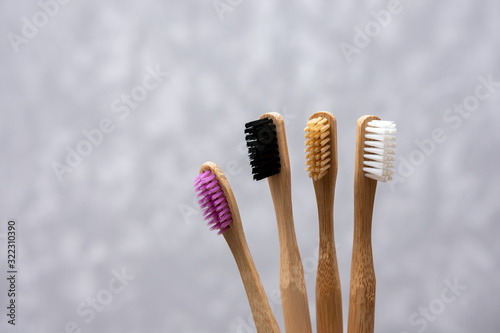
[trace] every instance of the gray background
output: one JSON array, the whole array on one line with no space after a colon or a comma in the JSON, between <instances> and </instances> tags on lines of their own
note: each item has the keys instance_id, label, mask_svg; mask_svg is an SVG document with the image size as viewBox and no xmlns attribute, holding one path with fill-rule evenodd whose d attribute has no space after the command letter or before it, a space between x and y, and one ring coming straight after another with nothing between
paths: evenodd
<instances>
[{"instance_id":1,"label":"gray background","mask_svg":"<svg viewBox=\"0 0 500 333\"><path fill-rule=\"evenodd\" d=\"M83 332L249 332L250 310L237 268L223 238L208 230L193 202L192 181L203 161L215 161L228 173L241 213L249 246L282 330L281 306L275 304L278 287L278 246L277 229L267 181L253 182L245 153L243 124L270 110L285 114L292 173L295 227L305 269L312 318L315 319L314 294L318 231L316 206L312 184L304 171L303 130L310 113L326 109L338 119L339 168L335 207L335 230L346 325L353 224L353 173L356 118L366 113L398 122L398 167L403 169L404 183L379 184L374 216L373 243L377 276L376 332L416 332L423 327L409 324L413 312L437 302L448 281L457 280L468 288L424 329L428 332L498 332L499 284L500 179L498 172L500 87L455 129L443 118L447 109L473 94L480 75L500 82L500 4L497 0L459 1L402 0L403 10L348 63L339 48L340 42L353 43L354 27L363 27L373 19L369 12L387 9L387 1L233 1L232 10L219 17L211 1L70 1L16 53L7 38L9 31L20 35L23 21L41 10L36 1L0 1L1 63L0 90L0 219L1 223L0 328L2 332L63 332L67 322L75 321ZM6 325L5 235L8 218L18 219L18 326ZM96 128L104 117L112 120L116 128L60 183L51 164L65 162L68 146L74 149L84 137L81 131ZM124 119L110 109L113 101L142 83L148 68L157 66L171 75ZM136 278L87 324L76 312L77 306L106 288L114 270L124 269ZM442 128L448 137L428 156L423 156L414 140L428 140L435 128ZM412 170L404 169L411 157L419 163Z\"/></svg>"}]
</instances>

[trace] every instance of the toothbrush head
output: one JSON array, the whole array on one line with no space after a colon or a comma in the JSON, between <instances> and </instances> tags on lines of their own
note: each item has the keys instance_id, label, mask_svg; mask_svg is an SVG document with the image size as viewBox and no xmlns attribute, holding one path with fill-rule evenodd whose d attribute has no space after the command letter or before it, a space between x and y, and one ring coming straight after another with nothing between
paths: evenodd
<instances>
[{"instance_id":1,"label":"toothbrush head","mask_svg":"<svg viewBox=\"0 0 500 333\"><path fill-rule=\"evenodd\" d=\"M279 147L276 130L276 126L271 118L263 118L245 124L246 143L248 148L251 167L254 180L260 180L274 175L279 173L281 168Z\"/></svg>"},{"instance_id":2,"label":"toothbrush head","mask_svg":"<svg viewBox=\"0 0 500 333\"><path fill-rule=\"evenodd\" d=\"M218 230L219 235L225 232L233 221L231 210L223 188L216 174L209 168L207 171L201 170L199 174L194 181L194 188L197 195L200 207L202 209L204 218L210 227L210 230Z\"/></svg>"},{"instance_id":3,"label":"toothbrush head","mask_svg":"<svg viewBox=\"0 0 500 333\"><path fill-rule=\"evenodd\" d=\"M307 123L307 127L304 129L305 133L306 157L306 171L313 180L316 181L324 177L332 166L331 162L332 154L332 150L331 133L332 129L330 123L326 117L314 114Z\"/></svg>"},{"instance_id":4,"label":"toothbrush head","mask_svg":"<svg viewBox=\"0 0 500 333\"><path fill-rule=\"evenodd\" d=\"M375 120L371 120L366 125L365 132L363 168L366 177L379 181L386 182L392 179L394 172L394 165L396 149L396 134L397 132L396 125L393 121Z\"/></svg>"}]
</instances>

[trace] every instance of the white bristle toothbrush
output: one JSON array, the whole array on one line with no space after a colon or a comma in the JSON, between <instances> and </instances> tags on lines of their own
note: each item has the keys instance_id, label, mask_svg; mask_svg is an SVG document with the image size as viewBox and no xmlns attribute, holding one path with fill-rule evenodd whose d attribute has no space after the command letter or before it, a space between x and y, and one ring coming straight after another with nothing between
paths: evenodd
<instances>
[{"instance_id":1,"label":"white bristle toothbrush","mask_svg":"<svg viewBox=\"0 0 500 333\"><path fill-rule=\"evenodd\" d=\"M374 270L371 237L372 217L377 181L385 182L390 180L394 172L394 166L396 142L396 124L391 121L383 121L375 116L363 116L357 120L357 131L355 161L354 196L354 233L351 269L348 326L348 333L374 333L376 279Z\"/></svg>"}]
</instances>

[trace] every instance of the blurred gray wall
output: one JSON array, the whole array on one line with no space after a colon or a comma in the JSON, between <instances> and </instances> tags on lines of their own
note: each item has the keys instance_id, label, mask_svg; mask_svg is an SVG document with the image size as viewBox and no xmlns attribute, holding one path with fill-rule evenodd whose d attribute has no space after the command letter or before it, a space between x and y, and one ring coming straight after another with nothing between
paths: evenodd
<instances>
[{"instance_id":1,"label":"blurred gray wall","mask_svg":"<svg viewBox=\"0 0 500 333\"><path fill-rule=\"evenodd\" d=\"M386 1L156 1L18 1L0 1L1 59L0 94L0 270L0 332L225 332L253 332L251 314L237 268L223 238L208 230L193 199L192 182L201 164L208 160L218 163L228 175L240 209L247 240L280 326L284 329L279 297L277 228L267 182L252 182L244 145L243 124L273 110L285 115L292 174L295 226L306 275L312 319L316 319L314 293L318 243L317 210L312 184L304 171L304 128L310 113L326 109L338 118L339 169L335 205L335 231L346 326L353 225L353 173L356 118L367 113L398 122L398 160L396 181L378 186L373 225L373 247L377 277L376 332L499 332L500 228L499 123L500 83L500 4L497 0L463 1L401 0L399 4ZM18 220L18 290L16 327L7 324L6 223L11 218Z\"/></svg>"}]
</instances>

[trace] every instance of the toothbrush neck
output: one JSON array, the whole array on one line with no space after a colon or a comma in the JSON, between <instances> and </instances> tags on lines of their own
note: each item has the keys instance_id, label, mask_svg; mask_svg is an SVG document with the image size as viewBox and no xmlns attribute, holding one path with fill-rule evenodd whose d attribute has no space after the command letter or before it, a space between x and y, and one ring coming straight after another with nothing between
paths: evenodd
<instances>
[{"instance_id":1,"label":"toothbrush neck","mask_svg":"<svg viewBox=\"0 0 500 333\"><path fill-rule=\"evenodd\" d=\"M334 227L333 208L334 200L335 178L328 174L320 180L313 182L316 196L317 203L319 224L320 242L332 243L334 239Z\"/></svg>"},{"instance_id":2,"label":"toothbrush neck","mask_svg":"<svg viewBox=\"0 0 500 333\"><path fill-rule=\"evenodd\" d=\"M363 176L362 178L358 178L354 190L354 243L362 246L367 245L371 247L371 238L372 220L373 210L377 181L369 179Z\"/></svg>"}]
</instances>

